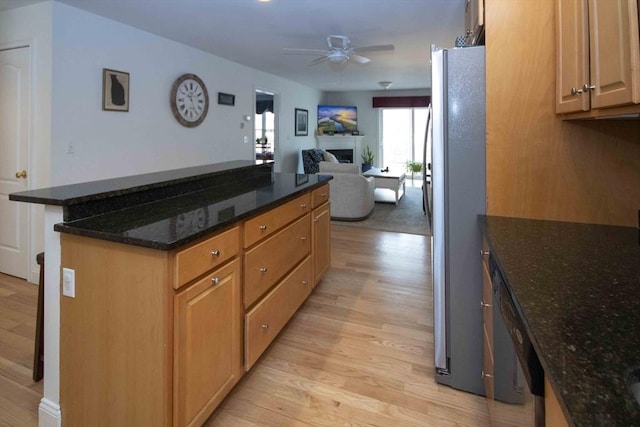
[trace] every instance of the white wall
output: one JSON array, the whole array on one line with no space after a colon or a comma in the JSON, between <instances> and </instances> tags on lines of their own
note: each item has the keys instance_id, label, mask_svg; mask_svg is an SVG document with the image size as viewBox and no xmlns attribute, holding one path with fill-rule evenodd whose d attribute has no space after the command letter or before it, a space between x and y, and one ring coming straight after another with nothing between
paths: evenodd
<instances>
[{"instance_id":1,"label":"white wall","mask_svg":"<svg viewBox=\"0 0 640 427\"><path fill-rule=\"evenodd\" d=\"M266 88L278 94L280 101L280 137L276 170L295 171L299 146L314 142L312 135L307 140L293 137L294 107L313 109L322 95L317 90L237 64L204 52L126 25L54 1L53 8L53 69L52 184L59 185L239 159L253 160L254 153L253 122L241 129L242 115L252 114L255 87ZM196 73L204 82L209 92L210 104L208 115L204 122L196 128L186 128L179 124L172 115L169 103L169 93L174 80L184 73ZM127 113L102 111L102 68L109 68L130 73L130 109ZM217 92L236 94L235 107L217 105ZM74 154L65 153L69 142L74 146ZM246 135L249 143L242 142Z\"/></svg>"},{"instance_id":2,"label":"white wall","mask_svg":"<svg viewBox=\"0 0 640 427\"><path fill-rule=\"evenodd\" d=\"M30 118L28 161L28 190L50 186L51 93L52 31L52 3L41 3L28 7L24 7L0 12L0 49L11 48L28 45L30 50L31 81ZM29 205L29 264L30 271L28 281L38 283L39 267L36 262L36 254L43 251L44 247L43 233L44 209L42 205Z\"/></svg>"},{"instance_id":3,"label":"white wall","mask_svg":"<svg viewBox=\"0 0 640 427\"><path fill-rule=\"evenodd\" d=\"M358 129L361 135L365 137L362 142L363 148L368 145L376 155L374 165L381 166L378 162L381 157L380 152L380 141L381 137L379 109L372 108L372 97L379 97L404 96L426 96L431 94L430 89L423 89L421 90L391 90L369 91L333 92L325 92L322 101L323 104L356 106L358 110Z\"/></svg>"}]
</instances>

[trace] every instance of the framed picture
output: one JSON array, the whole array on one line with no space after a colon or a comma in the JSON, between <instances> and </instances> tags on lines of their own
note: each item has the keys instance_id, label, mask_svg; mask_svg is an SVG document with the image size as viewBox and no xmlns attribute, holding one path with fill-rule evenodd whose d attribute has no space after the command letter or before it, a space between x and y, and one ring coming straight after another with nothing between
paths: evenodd
<instances>
[{"instance_id":1,"label":"framed picture","mask_svg":"<svg viewBox=\"0 0 640 427\"><path fill-rule=\"evenodd\" d=\"M301 109L295 108L295 136L308 136L308 110Z\"/></svg>"},{"instance_id":2,"label":"framed picture","mask_svg":"<svg viewBox=\"0 0 640 427\"><path fill-rule=\"evenodd\" d=\"M103 69L103 98L102 109L105 111L112 111L129 112L129 107L130 78L129 73L125 72L108 69Z\"/></svg>"},{"instance_id":3,"label":"framed picture","mask_svg":"<svg viewBox=\"0 0 640 427\"><path fill-rule=\"evenodd\" d=\"M218 104L222 105L233 106L235 105L235 95L231 94L224 93L218 92Z\"/></svg>"},{"instance_id":4,"label":"framed picture","mask_svg":"<svg viewBox=\"0 0 640 427\"><path fill-rule=\"evenodd\" d=\"M309 175L307 174L296 174L295 181L295 185L298 186L308 183L309 179Z\"/></svg>"}]
</instances>

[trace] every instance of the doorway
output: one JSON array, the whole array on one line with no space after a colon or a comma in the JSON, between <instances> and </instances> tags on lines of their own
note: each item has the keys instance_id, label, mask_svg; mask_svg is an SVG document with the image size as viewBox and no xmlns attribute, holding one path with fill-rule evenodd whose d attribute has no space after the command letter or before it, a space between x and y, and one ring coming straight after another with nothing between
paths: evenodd
<instances>
[{"instance_id":1,"label":"doorway","mask_svg":"<svg viewBox=\"0 0 640 427\"><path fill-rule=\"evenodd\" d=\"M29 190L29 158L31 80L30 61L30 49L27 45L14 48L0 50L0 198L0 272L24 279L29 278L29 250L28 246L29 210L26 204L9 201L8 194L16 192Z\"/></svg>"},{"instance_id":2,"label":"doorway","mask_svg":"<svg viewBox=\"0 0 640 427\"><path fill-rule=\"evenodd\" d=\"M261 90L255 90L255 109L254 126L255 148L255 160L275 161L276 137L276 123L275 94Z\"/></svg>"}]
</instances>

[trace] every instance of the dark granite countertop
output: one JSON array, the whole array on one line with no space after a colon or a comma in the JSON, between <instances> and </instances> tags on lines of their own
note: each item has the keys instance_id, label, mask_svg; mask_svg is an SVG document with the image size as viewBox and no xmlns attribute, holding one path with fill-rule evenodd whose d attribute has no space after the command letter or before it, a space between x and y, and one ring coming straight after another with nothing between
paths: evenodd
<instances>
[{"instance_id":1,"label":"dark granite countertop","mask_svg":"<svg viewBox=\"0 0 640 427\"><path fill-rule=\"evenodd\" d=\"M329 181L332 177L320 175L299 175L291 173L272 173L272 165L247 161L236 161L223 163L65 186L10 194L10 200L62 206L64 222L54 226L55 231L163 250L174 249L214 232L226 228L238 221L265 211Z\"/></svg>"},{"instance_id":2,"label":"dark granite countertop","mask_svg":"<svg viewBox=\"0 0 640 427\"><path fill-rule=\"evenodd\" d=\"M636 402L625 381L631 369L640 367L640 247L638 228L486 216L480 216L480 226L490 245L490 251L497 261L547 376L569 421L575 426L640 426L640 404Z\"/></svg>"}]
</instances>

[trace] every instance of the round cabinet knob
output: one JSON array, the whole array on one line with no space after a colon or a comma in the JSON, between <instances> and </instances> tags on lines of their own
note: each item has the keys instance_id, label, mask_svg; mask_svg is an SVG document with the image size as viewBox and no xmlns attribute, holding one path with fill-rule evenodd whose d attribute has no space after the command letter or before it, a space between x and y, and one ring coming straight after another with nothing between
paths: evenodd
<instances>
[{"instance_id":1,"label":"round cabinet knob","mask_svg":"<svg viewBox=\"0 0 640 427\"><path fill-rule=\"evenodd\" d=\"M219 257L220 255L220 250L213 250L212 252L211 250L211 255L215 257Z\"/></svg>"},{"instance_id":2,"label":"round cabinet knob","mask_svg":"<svg viewBox=\"0 0 640 427\"><path fill-rule=\"evenodd\" d=\"M220 282L220 278L218 277L213 277L211 280L214 285L218 285Z\"/></svg>"},{"instance_id":3,"label":"round cabinet knob","mask_svg":"<svg viewBox=\"0 0 640 427\"><path fill-rule=\"evenodd\" d=\"M489 255L490 253L490 251L481 249L480 252L481 256Z\"/></svg>"},{"instance_id":4,"label":"round cabinet knob","mask_svg":"<svg viewBox=\"0 0 640 427\"><path fill-rule=\"evenodd\" d=\"M325 198L326 196L327 198L327 193L321 193L321 197Z\"/></svg>"},{"instance_id":5,"label":"round cabinet knob","mask_svg":"<svg viewBox=\"0 0 640 427\"><path fill-rule=\"evenodd\" d=\"M302 204L299 206L303 209L305 209L307 206L307 204Z\"/></svg>"},{"instance_id":6,"label":"round cabinet knob","mask_svg":"<svg viewBox=\"0 0 640 427\"><path fill-rule=\"evenodd\" d=\"M482 308L489 307L491 307L491 304L486 303L481 300L480 304Z\"/></svg>"},{"instance_id":7,"label":"round cabinet knob","mask_svg":"<svg viewBox=\"0 0 640 427\"><path fill-rule=\"evenodd\" d=\"M590 85L586 83L583 86L583 91L585 92L589 92L591 90L595 90L596 88L596 86L594 85Z\"/></svg>"},{"instance_id":8,"label":"round cabinet knob","mask_svg":"<svg viewBox=\"0 0 640 427\"><path fill-rule=\"evenodd\" d=\"M574 96L582 93L583 91L582 89L578 89L574 87L571 90L571 95L575 95Z\"/></svg>"},{"instance_id":9,"label":"round cabinet knob","mask_svg":"<svg viewBox=\"0 0 640 427\"><path fill-rule=\"evenodd\" d=\"M265 230L267 229L267 225L260 225L259 228L261 230Z\"/></svg>"},{"instance_id":10,"label":"round cabinet knob","mask_svg":"<svg viewBox=\"0 0 640 427\"><path fill-rule=\"evenodd\" d=\"M307 237L306 236L302 236L301 239L302 241L306 241L307 239Z\"/></svg>"},{"instance_id":11,"label":"round cabinet knob","mask_svg":"<svg viewBox=\"0 0 640 427\"><path fill-rule=\"evenodd\" d=\"M309 282L306 280L302 280L301 283L303 285L307 285Z\"/></svg>"},{"instance_id":12,"label":"round cabinet knob","mask_svg":"<svg viewBox=\"0 0 640 427\"><path fill-rule=\"evenodd\" d=\"M263 324L262 323L261 328L266 331L267 329L268 331L269 325L270 324L265 324L267 323Z\"/></svg>"},{"instance_id":13,"label":"round cabinet knob","mask_svg":"<svg viewBox=\"0 0 640 427\"><path fill-rule=\"evenodd\" d=\"M268 271L267 267L261 267L260 270L260 272L265 273Z\"/></svg>"},{"instance_id":14,"label":"round cabinet knob","mask_svg":"<svg viewBox=\"0 0 640 427\"><path fill-rule=\"evenodd\" d=\"M493 376L493 375L486 373L482 370L481 373L481 377L483 378L487 377L488 378L492 378Z\"/></svg>"},{"instance_id":15,"label":"round cabinet knob","mask_svg":"<svg viewBox=\"0 0 640 427\"><path fill-rule=\"evenodd\" d=\"M26 170L22 170L15 173L15 177L19 179L22 178L24 179L27 178L27 172Z\"/></svg>"}]
</instances>

